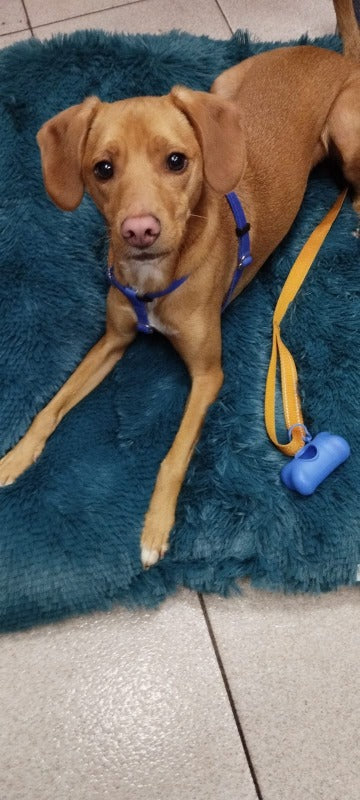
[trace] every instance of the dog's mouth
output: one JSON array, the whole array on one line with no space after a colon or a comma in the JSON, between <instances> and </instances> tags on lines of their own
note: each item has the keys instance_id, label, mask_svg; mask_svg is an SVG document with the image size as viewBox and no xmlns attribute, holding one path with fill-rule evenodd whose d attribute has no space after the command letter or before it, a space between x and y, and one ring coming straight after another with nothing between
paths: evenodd
<instances>
[{"instance_id":1,"label":"dog's mouth","mask_svg":"<svg viewBox=\"0 0 360 800\"><path fill-rule=\"evenodd\" d=\"M170 254L171 250L166 250L161 252L151 253L146 251L142 251L138 253L132 255L132 260L139 261L151 261L160 259L164 258Z\"/></svg>"}]
</instances>

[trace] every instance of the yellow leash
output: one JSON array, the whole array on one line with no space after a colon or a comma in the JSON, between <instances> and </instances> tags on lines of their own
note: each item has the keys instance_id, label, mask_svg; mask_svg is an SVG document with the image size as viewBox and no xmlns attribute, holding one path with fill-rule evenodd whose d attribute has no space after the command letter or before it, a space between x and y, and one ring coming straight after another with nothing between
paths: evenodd
<instances>
[{"instance_id":1,"label":"yellow leash","mask_svg":"<svg viewBox=\"0 0 360 800\"><path fill-rule=\"evenodd\" d=\"M271 357L267 376L265 396L265 423L267 432L270 439L278 449L288 456L294 456L304 445L309 438L304 424L298 388L298 377L295 363L291 354L281 339L280 325L290 305L303 283L332 225L340 212L348 190L344 190L339 196L333 206L320 223L314 230L298 256L287 278L280 295L273 315L273 340ZM275 409L276 376L278 360L280 360L280 369L282 396L284 416L290 440L286 445L279 442L276 434Z\"/></svg>"}]
</instances>

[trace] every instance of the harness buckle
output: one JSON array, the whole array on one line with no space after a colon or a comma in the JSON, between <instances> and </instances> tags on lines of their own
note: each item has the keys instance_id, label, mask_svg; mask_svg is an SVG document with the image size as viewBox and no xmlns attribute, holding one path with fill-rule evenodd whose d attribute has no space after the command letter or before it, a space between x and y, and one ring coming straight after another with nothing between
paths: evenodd
<instances>
[{"instance_id":1,"label":"harness buckle","mask_svg":"<svg viewBox=\"0 0 360 800\"><path fill-rule=\"evenodd\" d=\"M244 235L250 231L250 227L251 227L249 222L246 222L244 226L235 228L236 235L238 238L242 238Z\"/></svg>"},{"instance_id":2,"label":"harness buckle","mask_svg":"<svg viewBox=\"0 0 360 800\"><path fill-rule=\"evenodd\" d=\"M249 254L242 256L238 264L238 268L244 268L248 266L252 263L253 260L251 255Z\"/></svg>"}]
</instances>

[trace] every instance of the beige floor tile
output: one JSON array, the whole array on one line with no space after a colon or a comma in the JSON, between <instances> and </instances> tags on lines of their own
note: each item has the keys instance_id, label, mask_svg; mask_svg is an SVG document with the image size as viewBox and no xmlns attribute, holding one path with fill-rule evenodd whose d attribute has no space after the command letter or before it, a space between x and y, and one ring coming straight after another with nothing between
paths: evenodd
<instances>
[{"instance_id":1,"label":"beige floor tile","mask_svg":"<svg viewBox=\"0 0 360 800\"><path fill-rule=\"evenodd\" d=\"M141 0L139 2L86 16L76 18L44 27L37 27L34 34L42 39L47 38L57 33L68 33L78 29L99 28L112 32L143 33L161 33L175 28L187 31L197 35L205 34L217 38L227 38L231 35L231 31L217 5L215 0L197 0L196 4L188 6L188 0L175 0L171 3L167 0Z\"/></svg>"},{"instance_id":2,"label":"beige floor tile","mask_svg":"<svg viewBox=\"0 0 360 800\"><path fill-rule=\"evenodd\" d=\"M360 793L359 756L360 681L360 636L359 627L360 595L358 587L319 597L307 596L288 597L252 590L246 585L244 596L231 600L207 598L206 605L260 786L266 800L358 800Z\"/></svg>"},{"instance_id":3,"label":"beige floor tile","mask_svg":"<svg viewBox=\"0 0 360 800\"><path fill-rule=\"evenodd\" d=\"M30 20L31 26L41 25L93 12L100 11L116 6L121 6L133 2L137 0L49 0L45 3L41 0L26 0L26 5Z\"/></svg>"},{"instance_id":4,"label":"beige floor tile","mask_svg":"<svg viewBox=\"0 0 360 800\"><path fill-rule=\"evenodd\" d=\"M220 5L233 31L246 28L260 40L287 40L300 37L304 32L309 32L310 36L322 36L335 31L335 15L332 0L305 0L295 3L288 0L243 0L219 0Z\"/></svg>"},{"instance_id":5,"label":"beige floor tile","mask_svg":"<svg viewBox=\"0 0 360 800\"><path fill-rule=\"evenodd\" d=\"M8 46L18 41L25 40L31 38L31 33L29 29L21 31L0 36L0 49Z\"/></svg>"},{"instance_id":6,"label":"beige floor tile","mask_svg":"<svg viewBox=\"0 0 360 800\"><path fill-rule=\"evenodd\" d=\"M0 5L0 34L5 34L25 29L27 26L27 20L21 0L1 0Z\"/></svg>"},{"instance_id":7,"label":"beige floor tile","mask_svg":"<svg viewBox=\"0 0 360 800\"><path fill-rule=\"evenodd\" d=\"M60 624L2 637L0 651L0 774L1 798L6 800L146 800L257 800L254 788L196 594L184 591L168 601L157 611L128 612L124 610L80 618Z\"/></svg>"}]
</instances>

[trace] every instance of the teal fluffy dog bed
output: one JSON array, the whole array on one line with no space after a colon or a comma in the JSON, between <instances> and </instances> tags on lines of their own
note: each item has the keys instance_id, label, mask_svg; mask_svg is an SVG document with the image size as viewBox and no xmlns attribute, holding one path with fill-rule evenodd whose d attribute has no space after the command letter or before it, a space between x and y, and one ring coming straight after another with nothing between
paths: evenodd
<instances>
[{"instance_id":1,"label":"teal fluffy dog bed","mask_svg":"<svg viewBox=\"0 0 360 800\"><path fill-rule=\"evenodd\" d=\"M289 591L322 591L355 582L360 540L358 488L360 476L358 399L360 395L360 279L357 219L347 201L283 326L283 335L298 364L306 423L313 433L329 429L349 439L353 455L308 499L286 490L278 477L285 459L266 438L263 417L264 386L270 352L272 313L283 282L303 242L333 202L339 190L333 178L322 168L311 178L303 207L288 237L242 296L228 309L223 320L223 360L226 379L219 398L210 411L180 497L170 551L162 562L145 573L140 566L139 542L142 523L159 465L177 430L189 385L185 367L162 336L139 337L110 376L66 417L49 441L39 461L13 484L0 490L0 605L2 630L15 629L85 611L109 608L113 603L155 605L182 584L200 591L227 593L235 589L240 577L249 575L256 586ZM34 416L55 393L103 331L106 293L106 238L104 222L88 197L74 213L62 213L50 202L43 187L35 135L44 120L93 93L108 101L134 95L166 93L176 82L207 91L218 72L270 45L253 44L242 34L226 42L175 33L159 36L112 36L97 32L82 32L43 44L33 41L16 45L0 53L1 131L0 418L2 455L19 440ZM317 44L338 48L338 40L332 37ZM284 185L284 203L292 187Z\"/></svg>"}]
</instances>

